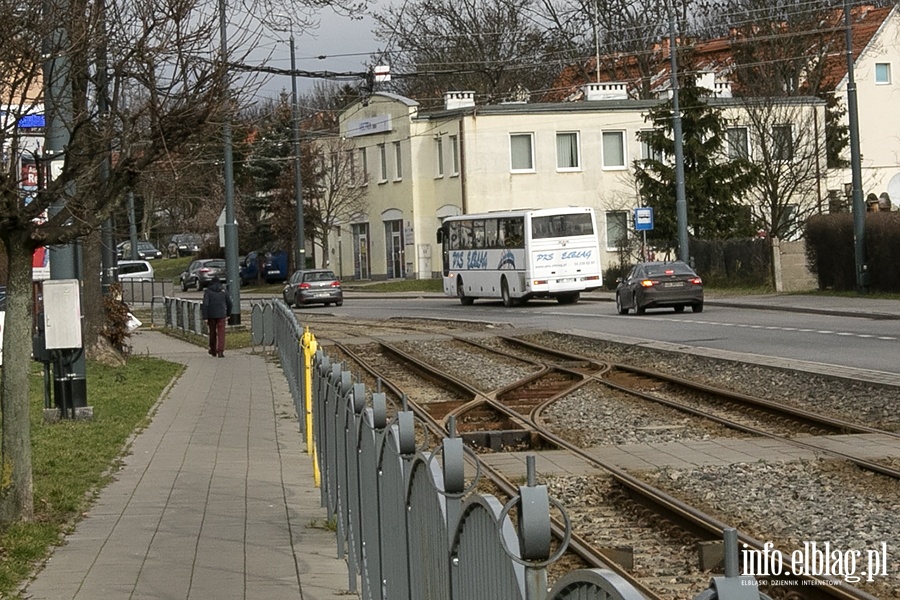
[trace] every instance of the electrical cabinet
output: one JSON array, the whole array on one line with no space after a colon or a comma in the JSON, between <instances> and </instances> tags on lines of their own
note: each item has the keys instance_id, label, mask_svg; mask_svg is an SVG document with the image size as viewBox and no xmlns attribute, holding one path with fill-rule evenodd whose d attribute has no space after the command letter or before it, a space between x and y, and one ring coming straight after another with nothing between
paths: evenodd
<instances>
[{"instance_id":1,"label":"electrical cabinet","mask_svg":"<svg viewBox=\"0 0 900 600\"><path fill-rule=\"evenodd\" d=\"M82 347L82 334L80 292L80 282L74 278L64 280L48 280L43 283L44 330L47 350L56 349L70 349Z\"/></svg>"}]
</instances>

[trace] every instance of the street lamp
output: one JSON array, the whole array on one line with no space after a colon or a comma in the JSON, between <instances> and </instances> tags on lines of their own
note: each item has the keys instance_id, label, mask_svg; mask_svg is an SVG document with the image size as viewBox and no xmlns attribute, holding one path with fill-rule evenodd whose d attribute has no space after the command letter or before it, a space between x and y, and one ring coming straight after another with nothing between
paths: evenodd
<instances>
[{"instance_id":1,"label":"street lamp","mask_svg":"<svg viewBox=\"0 0 900 600\"><path fill-rule=\"evenodd\" d=\"M300 144L299 121L299 114L295 49L295 43L293 31L293 21L288 15L281 14L277 15L289 21L292 94L291 106L294 177L295 216L296 224L294 258L296 270L306 268L305 253L305 230L303 203Z\"/></svg>"},{"instance_id":2,"label":"street lamp","mask_svg":"<svg viewBox=\"0 0 900 600\"><path fill-rule=\"evenodd\" d=\"M232 133L230 115L225 113L223 123L225 218L224 233L225 243L226 273L228 293L232 303L232 313L229 317L229 324L239 325L241 321L240 290L240 282L238 264L238 252L237 229L235 218L233 172ZM227 23L225 13L225 0L219 0L220 37L222 60L222 76L227 84Z\"/></svg>"}]
</instances>

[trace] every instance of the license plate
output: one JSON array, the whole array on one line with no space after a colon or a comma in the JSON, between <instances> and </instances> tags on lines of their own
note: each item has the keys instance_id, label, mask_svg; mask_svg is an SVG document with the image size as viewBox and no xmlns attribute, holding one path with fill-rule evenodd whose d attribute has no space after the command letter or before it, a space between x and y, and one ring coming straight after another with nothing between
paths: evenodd
<instances>
[{"instance_id":1,"label":"license plate","mask_svg":"<svg viewBox=\"0 0 900 600\"><path fill-rule=\"evenodd\" d=\"M677 287L682 287L682 283L680 282L665 282L663 287L670 287L668 288Z\"/></svg>"},{"instance_id":2,"label":"license plate","mask_svg":"<svg viewBox=\"0 0 900 600\"><path fill-rule=\"evenodd\" d=\"M571 278L564 278L558 279L558 282L561 283L568 283L576 281L574 277Z\"/></svg>"}]
</instances>

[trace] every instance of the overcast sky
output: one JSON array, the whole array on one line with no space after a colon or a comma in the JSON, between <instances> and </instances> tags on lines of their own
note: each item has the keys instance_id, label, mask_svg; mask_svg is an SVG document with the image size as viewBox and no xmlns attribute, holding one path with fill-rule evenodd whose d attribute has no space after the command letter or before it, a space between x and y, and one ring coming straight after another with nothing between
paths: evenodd
<instances>
[{"instance_id":1,"label":"overcast sky","mask_svg":"<svg viewBox=\"0 0 900 600\"><path fill-rule=\"evenodd\" d=\"M318 29L308 32L295 32L296 66L298 70L314 71L349 72L366 71L371 55L382 49L372 33L375 25L374 19L368 15L358 20L337 15L328 8L318 14L320 24ZM271 52L270 66L279 69L290 70L290 57L289 32L274 32L266 35L258 54L251 57L261 61ZM289 76L272 76L259 88L258 95L262 98L276 98L281 91L291 92L291 81ZM298 88L301 94L313 87L314 80L309 78L298 78ZM370 10L378 7L374 4Z\"/></svg>"}]
</instances>

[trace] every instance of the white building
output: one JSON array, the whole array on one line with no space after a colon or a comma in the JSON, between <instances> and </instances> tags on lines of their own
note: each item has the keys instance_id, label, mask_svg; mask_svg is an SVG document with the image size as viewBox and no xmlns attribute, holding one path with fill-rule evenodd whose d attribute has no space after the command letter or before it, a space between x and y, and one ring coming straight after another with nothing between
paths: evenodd
<instances>
[{"instance_id":1,"label":"white building","mask_svg":"<svg viewBox=\"0 0 900 600\"><path fill-rule=\"evenodd\" d=\"M440 272L436 233L442 218L452 215L515 208L537 208L576 205L595 207L606 250L604 266L616 261L614 242L629 225L633 207L639 206L632 164L647 155L636 134L650 126L645 119L648 110L662 100L628 100L616 84L590 85L583 101L546 104L514 103L476 107L471 92L447 92L443 111L420 112L417 102L391 94L378 93L345 109L340 118L340 133L355 145L356 168L367 173L368 211L340 227L340 244L334 244L330 265L346 279L432 278ZM800 108L791 127L808 127L824 120L824 104L817 99L789 100ZM710 98L708 103L721 109L727 119L740 124L743 109L740 101L727 96L727 88L720 88L726 97ZM753 152L752 141L744 137L747 153Z\"/></svg>"}]
</instances>

